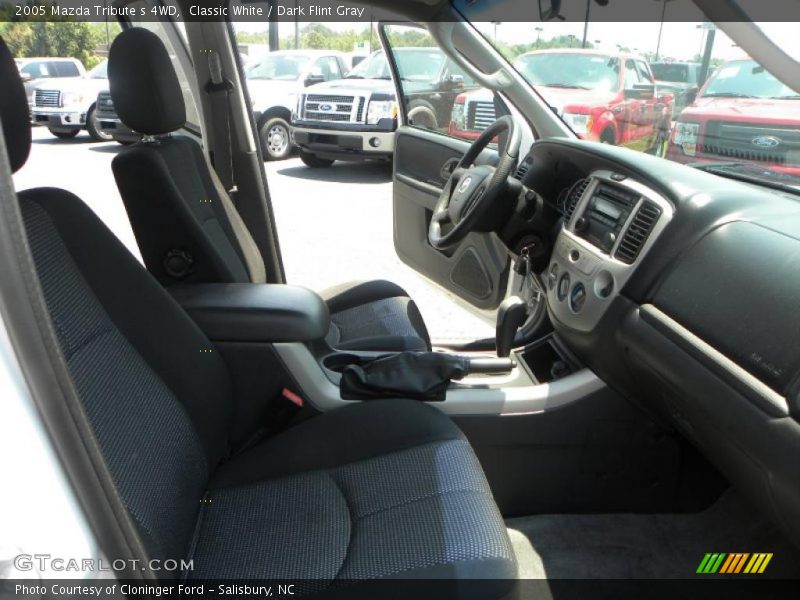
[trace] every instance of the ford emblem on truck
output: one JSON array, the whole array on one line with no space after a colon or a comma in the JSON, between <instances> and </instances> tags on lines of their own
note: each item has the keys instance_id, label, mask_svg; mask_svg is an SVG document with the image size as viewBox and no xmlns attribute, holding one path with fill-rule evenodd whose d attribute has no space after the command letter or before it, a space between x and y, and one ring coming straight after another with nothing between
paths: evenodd
<instances>
[{"instance_id":1,"label":"ford emblem on truck","mask_svg":"<svg viewBox=\"0 0 800 600\"><path fill-rule=\"evenodd\" d=\"M320 112L331 112L334 110L334 106L330 104L320 104L318 108Z\"/></svg>"},{"instance_id":2,"label":"ford emblem on truck","mask_svg":"<svg viewBox=\"0 0 800 600\"><path fill-rule=\"evenodd\" d=\"M754 145L763 148L774 148L778 146L782 143L782 139L772 136L759 136L752 139L751 142Z\"/></svg>"}]
</instances>

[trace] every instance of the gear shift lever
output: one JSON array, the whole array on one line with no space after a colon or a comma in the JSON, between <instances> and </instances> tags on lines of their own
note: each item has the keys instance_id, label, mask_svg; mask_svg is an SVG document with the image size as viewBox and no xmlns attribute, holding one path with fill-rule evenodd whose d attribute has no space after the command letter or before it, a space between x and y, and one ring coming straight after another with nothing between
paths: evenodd
<instances>
[{"instance_id":1,"label":"gear shift lever","mask_svg":"<svg viewBox=\"0 0 800 600\"><path fill-rule=\"evenodd\" d=\"M527 304L523 299L518 296L512 296L503 301L498 310L497 316L496 335L497 356L501 358L509 357L513 345L517 330L525 321L528 315L528 309Z\"/></svg>"}]
</instances>

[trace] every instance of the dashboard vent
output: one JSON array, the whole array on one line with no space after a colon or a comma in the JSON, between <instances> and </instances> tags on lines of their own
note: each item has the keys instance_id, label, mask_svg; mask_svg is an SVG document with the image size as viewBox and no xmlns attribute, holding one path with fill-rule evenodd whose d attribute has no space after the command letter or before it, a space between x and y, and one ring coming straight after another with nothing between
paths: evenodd
<instances>
[{"instance_id":1,"label":"dashboard vent","mask_svg":"<svg viewBox=\"0 0 800 600\"><path fill-rule=\"evenodd\" d=\"M626 264L633 264L643 247L659 218L661 214L661 209L656 205L650 202L645 201L635 214L630 226L624 234L615 255L617 259Z\"/></svg>"},{"instance_id":2,"label":"dashboard vent","mask_svg":"<svg viewBox=\"0 0 800 600\"><path fill-rule=\"evenodd\" d=\"M515 174L514 173L514 178L521 181L528 172L533 162L531 157L527 157L519 166Z\"/></svg>"},{"instance_id":3,"label":"dashboard vent","mask_svg":"<svg viewBox=\"0 0 800 600\"><path fill-rule=\"evenodd\" d=\"M570 220L575 210L575 209L583 194L586 190L591 180L589 178L585 178L574 185L571 189L565 202L564 210L564 214L566 221Z\"/></svg>"}]
</instances>

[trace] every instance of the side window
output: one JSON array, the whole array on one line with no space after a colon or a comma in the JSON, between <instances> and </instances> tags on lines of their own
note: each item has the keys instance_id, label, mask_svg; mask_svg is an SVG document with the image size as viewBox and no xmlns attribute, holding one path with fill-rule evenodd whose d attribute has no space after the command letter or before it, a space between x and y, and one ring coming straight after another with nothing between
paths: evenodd
<instances>
[{"instance_id":1,"label":"side window","mask_svg":"<svg viewBox=\"0 0 800 600\"><path fill-rule=\"evenodd\" d=\"M38 61L36 62L29 63L22 68L20 72L29 74L33 79L37 78L48 77L50 76L50 72L48 68L47 63Z\"/></svg>"},{"instance_id":2,"label":"side window","mask_svg":"<svg viewBox=\"0 0 800 600\"><path fill-rule=\"evenodd\" d=\"M638 67L640 81L643 83L654 83L653 79L647 66L643 61L637 61L637 69Z\"/></svg>"},{"instance_id":3,"label":"side window","mask_svg":"<svg viewBox=\"0 0 800 600\"><path fill-rule=\"evenodd\" d=\"M337 57L331 56L325 58L328 65L328 70L330 74L329 80L341 79L343 75Z\"/></svg>"},{"instance_id":4,"label":"side window","mask_svg":"<svg viewBox=\"0 0 800 600\"><path fill-rule=\"evenodd\" d=\"M58 77L76 77L80 75L80 71L75 63L68 61L62 61L60 62L53 63L54 71Z\"/></svg>"},{"instance_id":5,"label":"side window","mask_svg":"<svg viewBox=\"0 0 800 600\"><path fill-rule=\"evenodd\" d=\"M624 88L627 90L631 90L640 83L640 77L634 61L630 59L625 61L624 84Z\"/></svg>"},{"instance_id":6,"label":"side window","mask_svg":"<svg viewBox=\"0 0 800 600\"><path fill-rule=\"evenodd\" d=\"M473 79L445 56L425 29L413 26L392 24L384 26L389 51L401 80L399 84L406 117L410 126L432 130L467 140L474 140L490 125L496 120L494 95L491 91L478 87Z\"/></svg>"}]
</instances>

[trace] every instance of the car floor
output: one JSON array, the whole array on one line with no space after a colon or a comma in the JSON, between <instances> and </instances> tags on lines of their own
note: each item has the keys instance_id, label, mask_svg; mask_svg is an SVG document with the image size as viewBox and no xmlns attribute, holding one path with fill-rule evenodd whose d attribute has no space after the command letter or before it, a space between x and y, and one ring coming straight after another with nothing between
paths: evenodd
<instances>
[{"instance_id":1,"label":"car floor","mask_svg":"<svg viewBox=\"0 0 800 600\"><path fill-rule=\"evenodd\" d=\"M652 578L665 579L693 577L705 554L711 552L766 552L775 554L764 574L768 577L800 578L800 551L781 535L769 521L732 491L728 491L710 507L702 512L685 514L641 514L539 515L508 519L506 523L519 564L519 576L525 579L597 579Z\"/></svg>"}]
</instances>

